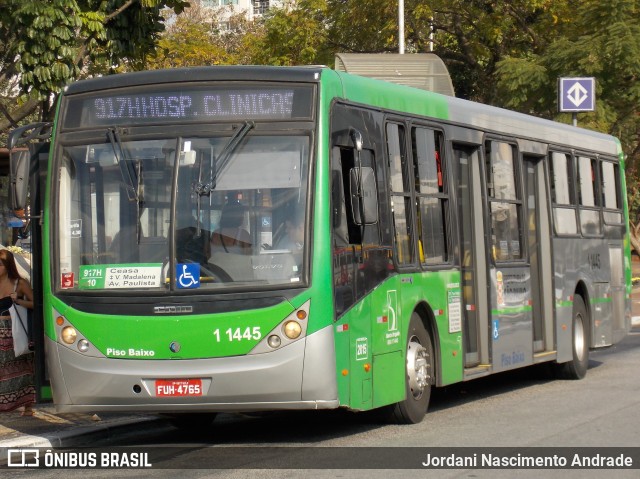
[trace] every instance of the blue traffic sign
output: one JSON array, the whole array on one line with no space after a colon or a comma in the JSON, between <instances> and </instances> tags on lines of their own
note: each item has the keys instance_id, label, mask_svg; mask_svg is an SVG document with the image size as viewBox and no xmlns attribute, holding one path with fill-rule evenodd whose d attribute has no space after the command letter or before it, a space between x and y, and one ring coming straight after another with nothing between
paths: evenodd
<instances>
[{"instance_id":1,"label":"blue traffic sign","mask_svg":"<svg viewBox=\"0 0 640 479\"><path fill-rule=\"evenodd\" d=\"M595 78L586 77L588 78L559 78L558 98L559 112L574 112L595 111Z\"/></svg>"}]
</instances>

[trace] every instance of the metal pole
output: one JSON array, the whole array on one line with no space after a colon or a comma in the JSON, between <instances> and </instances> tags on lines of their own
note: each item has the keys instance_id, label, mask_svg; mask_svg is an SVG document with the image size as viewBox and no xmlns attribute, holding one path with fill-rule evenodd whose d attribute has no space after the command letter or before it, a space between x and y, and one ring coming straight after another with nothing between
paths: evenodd
<instances>
[{"instance_id":1,"label":"metal pole","mask_svg":"<svg viewBox=\"0 0 640 479\"><path fill-rule=\"evenodd\" d=\"M574 127L577 127L577 112L573 112L572 116L573 124Z\"/></svg>"},{"instance_id":2,"label":"metal pole","mask_svg":"<svg viewBox=\"0 0 640 479\"><path fill-rule=\"evenodd\" d=\"M434 28L433 24L434 20L434 17L430 17L430 24L429 43L429 51L433 53L434 47Z\"/></svg>"},{"instance_id":3,"label":"metal pole","mask_svg":"<svg viewBox=\"0 0 640 479\"><path fill-rule=\"evenodd\" d=\"M398 16L399 30L399 53L404 55L405 51L405 41L404 36L405 38L404 29L404 0L399 0Z\"/></svg>"}]
</instances>

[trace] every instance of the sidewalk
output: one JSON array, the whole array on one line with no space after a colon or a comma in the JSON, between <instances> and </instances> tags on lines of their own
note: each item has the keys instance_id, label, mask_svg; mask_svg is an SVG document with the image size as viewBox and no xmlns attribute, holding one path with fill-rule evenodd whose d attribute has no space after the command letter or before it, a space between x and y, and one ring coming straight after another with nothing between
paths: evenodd
<instances>
[{"instance_id":1,"label":"sidewalk","mask_svg":"<svg viewBox=\"0 0 640 479\"><path fill-rule=\"evenodd\" d=\"M50 403L34 405L35 415L30 417L22 417L19 410L13 412L0 414L0 448L49 447L72 447L80 445L84 445L97 440L105 441L112 437L116 440L122 440L124 434L139 434L142 429L149 434L155 429L164 429L169 427L169 421L160 416L151 414L102 413L95 415L80 413L64 413L56 414L54 406Z\"/></svg>"}]
</instances>

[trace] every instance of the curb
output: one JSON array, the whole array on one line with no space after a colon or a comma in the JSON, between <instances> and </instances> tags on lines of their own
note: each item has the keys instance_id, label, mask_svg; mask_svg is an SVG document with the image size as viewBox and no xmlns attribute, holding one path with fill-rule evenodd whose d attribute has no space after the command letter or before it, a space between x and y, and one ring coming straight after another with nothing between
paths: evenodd
<instances>
[{"instance_id":1,"label":"curb","mask_svg":"<svg viewBox=\"0 0 640 479\"><path fill-rule=\"evenodd\" d=\"M40 436L32 435L20 435L13 438L0 441L0 449L7 448L23 448L76 447L86 445L91 442L98 440L116 439L120 442L124 438L143 434L154 434L171 427L168 420L158 417L127 417L119 419L115 419L101 424L84 425L52 433L47 433Z\"/></svg>"}]
</instances>

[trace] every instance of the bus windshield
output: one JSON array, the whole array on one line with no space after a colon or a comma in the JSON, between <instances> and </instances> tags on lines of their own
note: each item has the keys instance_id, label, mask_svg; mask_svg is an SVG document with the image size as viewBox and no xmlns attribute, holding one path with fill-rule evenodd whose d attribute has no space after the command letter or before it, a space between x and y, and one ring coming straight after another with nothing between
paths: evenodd
<instances>
[{"instance_id":1,"label":"bus windshield","mask_svg":"<svg viewBox=\"0 0 640 479\"><path fill-rule=\"evenodd\" d=\"M301 135L249 135L252 125L248 122L232 136L129 140L115 129L107 130L106 142L68 146L62 149L57 183L58 289L84 291L136 289L214 289L240 286L289 285L301 282L304 277L303 253L310 149L310 137Z\"/></svg>"}]
</instances>

